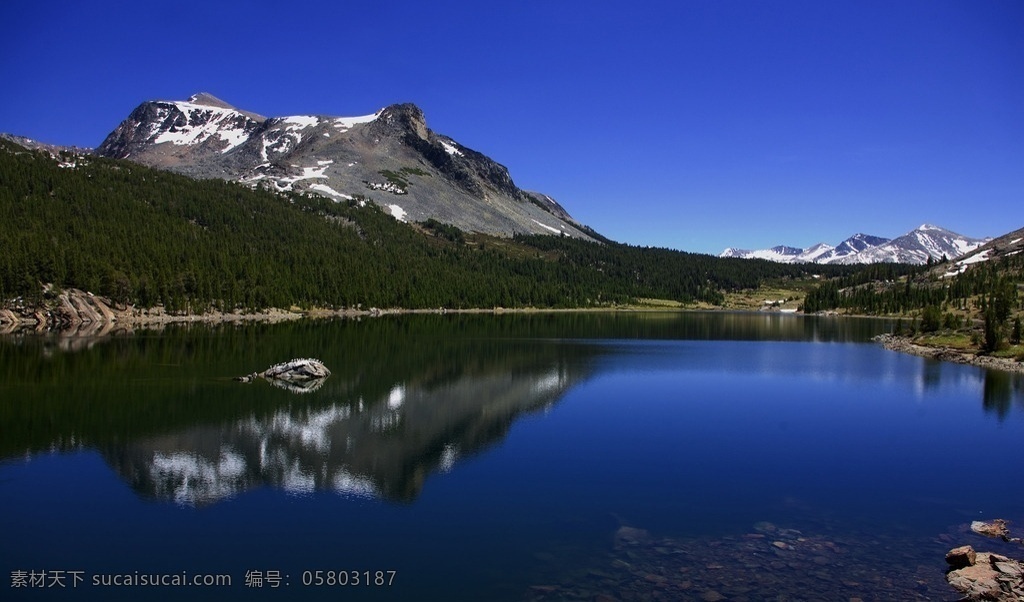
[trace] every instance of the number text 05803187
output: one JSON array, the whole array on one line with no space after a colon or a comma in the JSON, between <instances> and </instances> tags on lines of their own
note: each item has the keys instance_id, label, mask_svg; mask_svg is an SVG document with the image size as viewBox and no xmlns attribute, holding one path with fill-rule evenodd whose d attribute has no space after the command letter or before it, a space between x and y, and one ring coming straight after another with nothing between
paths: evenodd
<instances>
[{"instance_id":1,"label":"number text 05803187","mask_svg":"<svg viewBox=\"0 0 1024 602\"><path fill-rule=\"evenodd\" d=\"M397 571L391 570L318 570L314 571L303 571L302 576L302 586L347 586L352 587L359 586L376 587L393 585Z\"/></svg>"}]
</instances>

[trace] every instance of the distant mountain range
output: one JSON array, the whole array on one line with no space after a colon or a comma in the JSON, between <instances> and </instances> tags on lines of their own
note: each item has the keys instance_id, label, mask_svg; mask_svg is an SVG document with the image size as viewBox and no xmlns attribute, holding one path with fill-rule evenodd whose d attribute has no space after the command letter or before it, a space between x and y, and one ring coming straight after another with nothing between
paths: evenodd
<instances>
[{"instance_id":1,"label":"distant mountain range","mask_svg":"<svg viewBox=\"0 0 1024 602\"><path fill-rule=\"evenodd\" d=\"M305 115L268 118L236 107L203 92L183 101L150 101L142 103L94 151L101 156L127 160L200 178L220 178L275 190L314 193L339 201L359 198L375 202L400 221L425 221L431 218L467 231L506 236L516 233L557 234L589 239L594 233L575 221L551 196L518 189L506 168L486 156L427 128L424 113L413 104L391 105L371 115L352 117Z\"/></svg>"},{"instance_id":2,"label":"distant mountain range","mask_svg":"<svg viewBox=\"0 0 1024 602\"><path fill-rule=\"evenodd\" d=\"M727 248L719 257L757 258L786 263L853 264L890 263L925 264L929 260L954 259L972 251L990 240L968 237L934 225L924 224L914 230L893 239L857 233L835 246L824 243L819 243L805 249L786 246L778 246L762 250L747 250Z\"/></svg>"}]
</instances>

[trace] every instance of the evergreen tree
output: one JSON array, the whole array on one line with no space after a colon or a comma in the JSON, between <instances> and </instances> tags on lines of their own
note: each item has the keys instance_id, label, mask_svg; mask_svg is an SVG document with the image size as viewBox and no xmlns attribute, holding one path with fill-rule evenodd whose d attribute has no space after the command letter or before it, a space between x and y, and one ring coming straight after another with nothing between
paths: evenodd
<instances>
[{"instance_id":1,"label":"evergreen tree","mask_svg":"<svg viewBox=\"0 0 1024 602\"><path fill-rule=\"evenodd\" d=\"M934 332L940 329L942 317L940 308L934 305L928 305L923 309L922 314L920 328L921 332L924 333Z\"/></svg>"},{"instance_id":2,"label":"evergreen tree","mask_svg":"<svg viewBox=\"0 0 1024 602\"><path fill-rule=\"evenodd\" d=\"M990 307L984 312L983 337L981 343L981 350L985 352L991 352L997 350L999 346L1001 338L1001 332L1000 323L996 316L996 311Z\"/></svg>"}]
</instances>

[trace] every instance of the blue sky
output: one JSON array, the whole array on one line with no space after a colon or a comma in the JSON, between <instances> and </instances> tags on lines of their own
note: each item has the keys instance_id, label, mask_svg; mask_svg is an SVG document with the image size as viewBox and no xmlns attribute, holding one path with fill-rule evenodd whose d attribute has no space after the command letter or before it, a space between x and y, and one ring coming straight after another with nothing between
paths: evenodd
<instances>
[{"instance_id":1,"label":"blue sky","mask_svg":"<svg viewBox=\"0 0 1024 602\"><path fill-rule=\"evenodd\" d=\"M728 246L751 248L837 242L857 232L894 237L928 221L973 236L997 235L1024 226L1024 6L1020 0L946 1L591 1L269 2L99 2L0 2L0 130L53 143L95 147L137 104L149 99L182 99L204 90L236 106L270 116L297 114L362 115L396 102L416 102L425 112L429 127L506 164L519 187L546 192L561 202L576 219L621 242L717 254Z\"/></svg>"}]
</instances>

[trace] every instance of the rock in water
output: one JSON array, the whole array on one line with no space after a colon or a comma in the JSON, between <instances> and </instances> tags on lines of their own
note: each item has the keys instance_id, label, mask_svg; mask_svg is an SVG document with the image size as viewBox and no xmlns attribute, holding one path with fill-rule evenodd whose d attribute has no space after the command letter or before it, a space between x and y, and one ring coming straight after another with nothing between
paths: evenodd
<instances>
[{"instance_id":1,"label":"rock in water","mask_svg":"<svg viewBox=\"0 0 1024 602\"><path fill-rule=\"evenodd\" d=\"M953 570L962 568L972 566L976 563L976 553L972 546L966 545L951 550L947 553L945 558L947 562Z\"/></svg>"},{"instance_id":2,"label":"rock in water","mask_svg":"<svg viewBox=\"0 0 1024 602\"><path fill-rule=\"evenodd\" d=\"M1024 565L1017 561L992 553L980 552L975 555L974 563L947 572L947 582L964 596L963 600L975 601L1018 602L1024 599ZM964 558L960 549L949 551L959 561Z\"/></svg>"},{"instance_id":3,"label":"rock in water","mask_svg":"<svg viewBox=\"0 0 1024 602\"><path fill-rule=\"evenodd\" d=\"M250 382L257 377L261 377L271 380L294 381L302 381L324 379L332 373L320 360L312 358L298 358L274 365L262 372L258 372L236 379L245 382Z\"/></svg>"},{"instance_id":4,"label":"rock in water","mask_svg":"<svg viewBox=\"0 0 1024 602\"><path fill-rule=\"evenodd\" d=\"M290 361L274 365L267 369L262 375L266 378L270 379L291 380L304 380L320 378L325 378L330 375L330 372L320 360L309 358L305 359L294 359Z\"/></svg>"},{"instance_id":5,"label":"rock in water","mask_svg":"<svg viewBox=\"0 0 1024 602\"><path fill-rule=\"evenodd\" d=\"M1008 522L1004 519L996 519L990 522L978 521L973 521L970 527L973 532L986 536L1006 539L1008 536L1008 530L1007 526Z\"/></svg>"}]
</instances>

